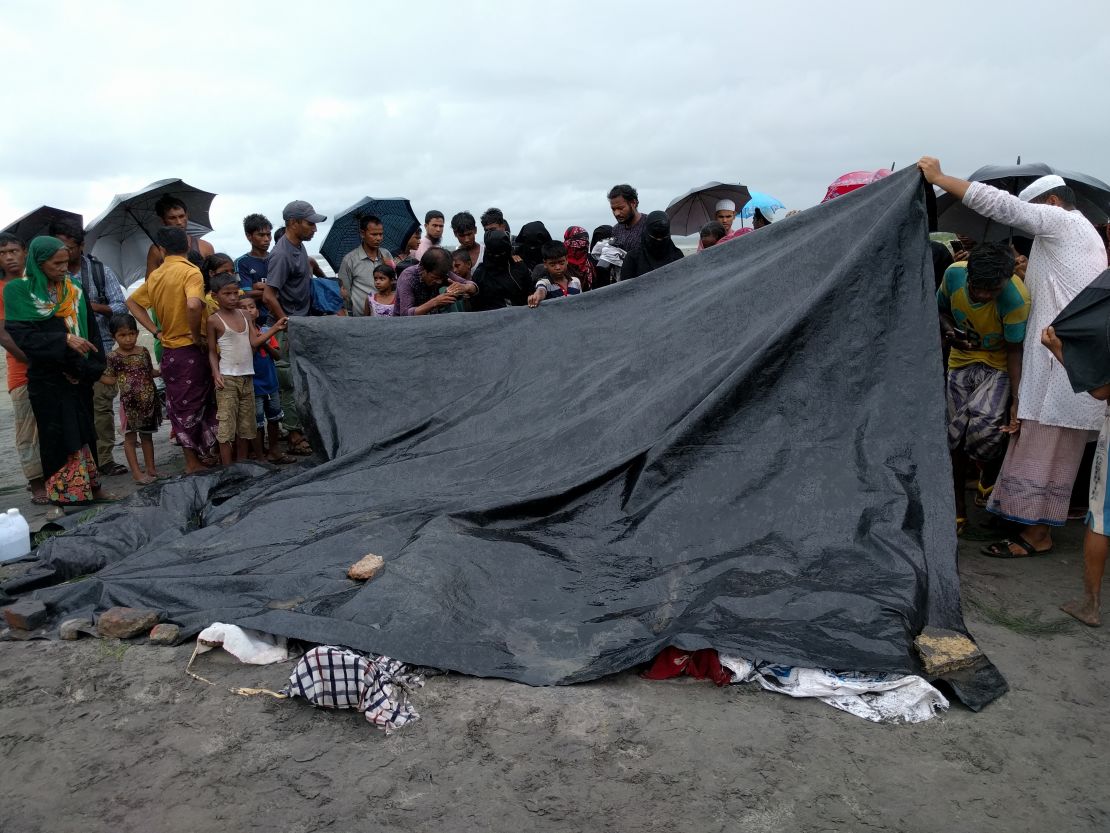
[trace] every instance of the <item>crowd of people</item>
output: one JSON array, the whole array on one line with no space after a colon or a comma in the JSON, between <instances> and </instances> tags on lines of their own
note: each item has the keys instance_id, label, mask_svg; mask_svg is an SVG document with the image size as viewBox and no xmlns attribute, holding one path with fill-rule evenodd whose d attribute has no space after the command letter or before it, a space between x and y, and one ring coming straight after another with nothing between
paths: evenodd
<instances>
[{"instance_id":1,"label":"crowd of people","mask_svg":"<svg viewBox=\"0 0 1110 833\"><path fill-rule=\"evenodd\" d=\"M1100 401L1110 397L1110 388L1076 394L1069 380L1061 345L1050 325L1067 305L1107 267L1107 238L1076 207L1076 195L1059 175L1040 176L1015 196L992 186L945 175L936 159L926 156L918 164L927 181L954 196L975 212L1026 236L1031 241L1026 254L1011 243L991 243L962 239L953 263L938 273L937 297L947 362L948 443L951 451L958 534L967 534L966 494L970 464L976 468L976 501L1011 528L1013 533L982 548L983 555L999 558L1030 558L1053 550L1052 530L1065 524L1073 507L1073 493L1086 494L1085 598L1063 605L1064 611L1090 625L1099 625L1099 592L1107 552L1108 506L1105 499L1110 410ZM1079 475L1087 454L1090 478Z\"/></svg>"},{"instance_id":2,"label":"crowd of people","mask_svg":"<svg viewBox=\"0 0 1110 833\"><path fill-rule=\"evenodd\" d=\"M117 499L103 488L102 477L128 473L143 485L159 478L151 442L164 417L155 379L161 375L171 436L184 454L186 473L250 457L284 464L311 452L293 394L287 330L288 318L323 314L392 317L530 307L636 278L682 258L665 212L640 213L637 190L623 183L607 192L614 225L569 228L556 240L541 221L525 223L514 236L502 211L491 207L478 217L463 210L449 219L457 244L452 252L442 245L447 218L434 209L404 234L396 253L384 248L384 222L372 214L359 217L360 244L341 260L334 298L305 245L325 218L303 199L286 204L278 230L261 213L247 216L242 227L250 250L235 260L188 233L188 208L175 197L163 197L156 208L162 223L148 252L145 282L127 296L110 268L83 251L83 230L61 223L27 245L11 234L0 235L3 300L0 342L6 350L18 456L35 503L61 507ZM1042 177L1018 195L944 175L937 160L925 157L918 164L927 181L950 193L974 211L1030 235L1029 249L961 238L955 254L936 243L937 299L947 366L948 440L951 449L958 534L967 533L967 483L973 479L977 502L1020 531L983 548L992 557L1021 559L1052 551L1052 528L1065 524L1084 455L1097 458L1092 469L1085 598L1064 608L1090 625L1099 622L1099 587L1107 552L1106 449L1110 423L1101 390L1076 395L1070 388L1059 343L1049 325L1069 301L1107 267L1107 242L1075 207L1075 196L1060 177ZM699 236L699 251L752 232L770 222L757 210L752 228L733 229L738 206L723 199ZM116 397L126 465L114 461ZM154 355L138 343L140 327L154 335ZM1102 429L1096 456L1089 433Z\"/></svg>"}]
</instances>

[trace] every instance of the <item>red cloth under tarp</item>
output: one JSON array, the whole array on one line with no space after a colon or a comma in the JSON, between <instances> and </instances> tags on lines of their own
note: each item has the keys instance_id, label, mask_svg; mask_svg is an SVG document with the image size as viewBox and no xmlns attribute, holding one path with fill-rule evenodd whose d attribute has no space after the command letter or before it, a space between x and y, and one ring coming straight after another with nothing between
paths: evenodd
<instances>
[{"instance_id":1,"label":"red cloth under tarp","mask_svg":"<svg viewBox=\"0 0 1110 833\"><path fill-rule=\"evenodd\" d=\"M683 651L673 646L668 646L656 657L650 669L641 674L643 678L657 680L670 679L685 674L698 679L709 679L719 686L729 684L732 680L731 672L721 666L715 649L702 649L692 652Z\"/></svg>"}]
</instances>

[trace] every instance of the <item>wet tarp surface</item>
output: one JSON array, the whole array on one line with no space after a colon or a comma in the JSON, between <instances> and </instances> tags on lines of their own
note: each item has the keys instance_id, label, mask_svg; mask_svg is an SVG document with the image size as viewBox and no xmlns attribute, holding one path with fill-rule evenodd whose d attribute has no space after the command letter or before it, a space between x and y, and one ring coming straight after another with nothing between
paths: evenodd
<instances>
[{"instance_id":1,"label":"wet tarp surface","mask_svg":"<svg viewBox=\"0 0 1110 833\"><path fill-rule=\"evenodd\" d=\"M192 631L218 620L315 642L341 644L421 664L542 685L588 680L647 661L668 645L715 648L755 659L838 669L915 672L912 640L925 624L962 630L936 310L922 186L916 170L908 170L845 197L615 287L527 308L403 319L303 319L291 323L298 393L310 403L318 442L330 460L311 469L256 477L250 467L169 483L138 498L149 505L136 515L120 507L43 547L43 564L61 578L106 565L91 579L36 591L58 612L118 604L157 607ZM346 567L369 551L385 557L384 573L364 585L346 579Z\"/></svg>"}]
</instances>

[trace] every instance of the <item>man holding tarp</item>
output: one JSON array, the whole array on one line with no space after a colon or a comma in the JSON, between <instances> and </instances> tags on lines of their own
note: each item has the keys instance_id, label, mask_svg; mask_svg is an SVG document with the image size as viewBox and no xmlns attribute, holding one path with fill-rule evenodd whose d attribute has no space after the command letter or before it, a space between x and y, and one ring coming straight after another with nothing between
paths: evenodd
<instances>
[{"instance_id":1,"label":"man holding tarp","mask_svg":"<svg viewBox=\"0 0 1110 833\"><path fill-rule=\"evenodd\" d=\"M1025 526L1021 535L986 546L982 552L993 557L1016 558L1047 554L1052 548L1051 528L1066 523L1070 494L1090 432L1101 428L1104 406L1086 394L1075 394L1062 367L1035 337L1025 339L1018 402L1019 432L1012 438L987 510ZM983 183L973 183L943 174L938 159L924 156L918 164L927 181L958 198L969 208L1004 225L1017 228L1034 237L1026 274L1031 303L1027 332L1037 334L1048 327L1065 306L1107 266L1107 254L1092 224L1075 207L1074 194L1059 175L1039 177L1016 197Z\"/></svg>"}]
</instances>

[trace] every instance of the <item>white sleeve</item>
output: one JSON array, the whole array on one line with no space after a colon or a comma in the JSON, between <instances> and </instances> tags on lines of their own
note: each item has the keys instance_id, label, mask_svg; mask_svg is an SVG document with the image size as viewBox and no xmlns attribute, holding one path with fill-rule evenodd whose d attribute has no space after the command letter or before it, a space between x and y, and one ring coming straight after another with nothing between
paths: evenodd
<instances>
[{"instance_id":1,"label":"white sleeve","mask_svg":"<svg viewBox=\"0 0 1110 833\"><path fill-rule=\"evenodd\" d=\"M1015 227L1033 236L1044 235L1054 235L1060 232L1066 224L1066 215L1061 208L1047 205L1037 205L1025 202L1013 195L984 183L972 181L962 201L966 206L981 215L988 217L1002 225Z\"/></svg>"}]
</instances>

